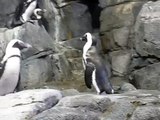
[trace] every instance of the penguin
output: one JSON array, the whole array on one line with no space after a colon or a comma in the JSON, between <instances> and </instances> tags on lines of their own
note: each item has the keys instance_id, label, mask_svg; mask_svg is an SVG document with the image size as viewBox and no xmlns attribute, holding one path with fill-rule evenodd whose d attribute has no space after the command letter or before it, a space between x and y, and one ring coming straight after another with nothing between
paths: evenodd
<instances>
[{"instance_id":1,"label":"penguin","mask_svg":"<svg viewBox=\"0 0 160 120\"><path fill-rule=\"evenodd\" d=\"M83 48L83 54L82 59L84 70L84 77L86 86L90 89L91 89L92 85L94 86L97 92L97 94L102 94L100 93L106 92L106 94L113 94L114 92L114 90L109 80L107 68L106 67L102 60L102 59L98 53L97 49L96 48L97 42L95 38L94 40L91 34L92 33L87 33L82 37L80 39L81 41L85 41L86 42Z\"/></svg>"},{"instance_id":2,"label":"penguin","mask_svg":"<svg viewBox=\"0 0 160 120\"><path fill-rule=\"evenodd\" d=\"M39 15L38 14L39 10L40 12L40 8L36 8L38 7L38 1L36 0L21 0L15 12L15 15L14 16L10 22L11 23L7 23L10 25L6 25L9 27L7 28L12 28L18 26L19 26L27 22L32 22L33 24L33 20L38 20L42 18L38 16L41 16ZM34 16L34 19L31 18ZM43 11L42 8L41 11Z\"/></svg>"},{"instance_id":3,"label":"penguin","mask_svg":"<svg viewBox=\"0 0 160 120\"><path fill-rule=\"evenodd\" d=\"M6 48L5 54L1 62L1 67L2 67L1 71L0 82L0 95L4 95L14 92L14 91L16 88L19 80L20 70L21 54L21 50L25 48L31 48L31 45L22 41L18 39L15 39L11 40L8 44Z\"/></svg>"}]
</instances>

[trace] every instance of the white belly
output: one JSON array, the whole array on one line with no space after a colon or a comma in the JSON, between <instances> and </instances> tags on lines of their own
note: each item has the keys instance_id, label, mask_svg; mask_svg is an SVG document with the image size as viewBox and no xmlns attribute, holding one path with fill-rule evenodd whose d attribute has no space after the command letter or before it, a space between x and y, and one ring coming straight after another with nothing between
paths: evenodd
<instances>
[{"instance_id":1,"label":"white belly","mask_svg":"<svg viewBox=\"0 0 160 120\"><path fill-rule=\"evenodd\" d=\"M13 58L9 58L6 63L3 74L2 75L0 81L0 95L4 95L9 93L14 92L15 89L17 85L19 79L20 65L20 58L18 57L11 57Z\"/></svg>"}]
</instances>

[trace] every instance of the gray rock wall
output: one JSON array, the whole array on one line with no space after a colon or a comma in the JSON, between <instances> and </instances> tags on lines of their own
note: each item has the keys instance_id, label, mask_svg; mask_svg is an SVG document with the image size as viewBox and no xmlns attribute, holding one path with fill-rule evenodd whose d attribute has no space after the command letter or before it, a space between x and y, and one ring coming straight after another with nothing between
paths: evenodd
<instances>
[{"instance_id":1,"label":"gray rock wall","mask_svg":"<svg viewBox=\"0 0 160 120\"><path fill-rule=\"evenodd\" d=\"M159 72L158 68L159 64L159 50L160 45L159 42L160 38L159 33L159 21L160 15L158 11L159 11L160 7L159 8L160 2L158 1L156 2L149 2L144 5L141 10L137 19L135 26L135 38L134 43L135 51L136 51L138 55L136 56L135 54L134 59L137 60L137 65L136 65L133 63L135 70L132 75L133 79L131 80L135 83L138 88L151 89L157 89L159 90ZM141 60L138 58L142 58ZM139 66L141 67L136 67Z\"/></svg>"},{"instance_id":2,"label":"gray rock wall","mask_svg":"<svg viewBox=\"0 0 160 120\"><path fill-rule=\"evenodd\" d=\"M112 79L115 84L120 84L117 82L119 78L124 81L128 81L134 84L137 88L150 89L159 89L159 82L158 78L159 76L157 73L160 71L155 66L159 64L159 24L158 20L159 16L158 9L159 11L159 1L154 1L154 2L146 0L99 0L100 5L103 9L102 10L100 19L101 23L100 32L103 51L107 54L109 54L109 58L111 63L112 71ZM153 66L153 68L151 67L149 66Z\"/></svg>"}]
</instances>

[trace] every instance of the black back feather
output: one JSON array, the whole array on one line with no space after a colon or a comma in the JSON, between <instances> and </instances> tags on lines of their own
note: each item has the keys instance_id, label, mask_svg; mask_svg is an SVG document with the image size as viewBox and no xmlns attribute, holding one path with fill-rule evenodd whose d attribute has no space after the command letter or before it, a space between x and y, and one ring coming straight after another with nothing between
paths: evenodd
<instances>
[{"instance_id":1,"label":"black back feather","mask_svg":"<svg viewBox=\"0 0 160 120\"><path fill-rule=\"evenodd\" d=\"M88 61L86 62L88 63L85 63L86 68L85 71L85 76L84 74L85 78L85 83L88 88L91 89L92 81L92 76L93 72L95 69L95 67L93 63Z\"/></svg>"}]
</instances>

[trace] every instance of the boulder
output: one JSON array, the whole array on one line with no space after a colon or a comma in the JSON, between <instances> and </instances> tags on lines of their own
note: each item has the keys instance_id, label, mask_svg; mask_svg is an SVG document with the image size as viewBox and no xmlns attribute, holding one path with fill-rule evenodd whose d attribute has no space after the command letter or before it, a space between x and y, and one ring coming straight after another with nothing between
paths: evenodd
<instances>
[{"instance_id":1,"label":"boulder","mask_svg":"<svg viewBox=\"0 0 160 120\"><path fill-rule=\"evenodd\" d=\"M160 72L159 67L160 69L160 63L154 63L156 64L152 64L142 68L138 70L136 70L134 71L132 76L133 78L133 82L137 88L146 89L155 89L160 90L160 81L159 83L160 75L159 77Z\"/></svg>"},{"instance_id":2,"label":"boulder","mask_svg":"<svg viewBox=\"0 0 160 120\"><path fill-rule=\"evenodd\" d=\"M0 16L1 16L0 19L0 27L5 27L10 20L13 16L17 6L18 6L19 2L18 0L12 0L12 4L10 1L11 0L1 0L0 3L0 9L1 7Z\"/></svg>"},{"instance_id":3,"label":"boulder","mask_svg":"<svg viewBox=\"0 0 160 120\"><path fill-rule=\"evenodd\" d=\"M129 2L136 2L147 1L149 0L99 0L100 7L104 8L107 7L115 5L122 4Z\"/></svg>"},{"instance_id":4,"label":"boulder","mask_svg":"<svg viewBox=\"0 0 160 120\"><path fill-rule=\"evenodd\" d=\"M160 111L159 107L155 106L141 106L143 107L139 107L134 111L133 115L130 120L158 120L160 117Z\"/></svg>"},{"instance_id":5,"label":"boulder","mask_svg":"<svg viewBox=\"0 0 160 120\"><path fill-rule=\"evenodd\" d=\"M141 6L145 3L143 2L128 2L123 4L112 6L114 7L108 7L102 10L100 18L101 22L101 26L100 30L102 33L106 31L109 31L115 28L128 27L132 25L133 25L137 15L138 15L139 11L141 8Z\"/></svg>"},{"instance_id":6,"label":"boulder","mask_svg":"<svg viewBox=\"0 0 160 120\"><path fill-rule=\"evenodd\" d=\"M159 109L160 109L159 104L160 95L159 91L139 90L134 90L136 91L131 91L123 93L124 94L103 95L83 94L72 96L68 96L61 99L58 104L50 109L43 112L33 117L31 120L51 120L55 119L60 120L68 119L85 120L127 120L125 119L132 120L143 120L145 119L150 120L148 119L158 120L159 114L160 116Z\"/></svg>"},{"instance_id":7,"label":"boulder","mask_svg":"<svg viewBox=\"0 0 160 120\"><path fill-rule=\"evenodd\" d=\"M113 38L116 45L116 46L121 47L123 48L128 46L129 32L130 31L128 27L121 27L123 28L115 29L111 32L113 32Z\"/></svg>"},{"instance_id":8,"label":"boulder","mask_svg":"<svg viewBox=\"0 0 160 120\"><path fill-rule=\"evenodd\" d=\"M57 107L53 108L45 112L44 113L37 116L31 119L32 120L74 120L72 119L79 120L100 120L97 115L96 113L92 112L88 111L90 112L86 112L86 111L74 108L70 109L71 108L62 107L58 108L60 107L56 108Z\"/></svg>"},{"instance_id":9,"label":"boulder","mask_svg":"<svg viewBox=\"0 0 160 120\"><path fill-rule=\"evenodd\" d=\"M103 8L100 18L100 31L101 35L102 47L105 52L112 50L116 50L120 48L125 48L129 46L130 46L131 39L133 38L132 31L133 33L134 24L137 16L142 6L145 2L143 1L125 2L122 2L125 0L118 1L114 0L113 2L121 2L124 4L115 4L108 7ZM111 2L113 1L109 1L105 0L105 2Z\"/></svg>"},{"instance_id":10,"label":"boulder","mask_svg":"<svg viewBox=\"0 0 160 120\"><path fill-rule=\"evenodd\" d=\"M76 95L81 94L77 89L67 89L62 91L62 95L65 97L66 96L72 96Z\"/></svg>"},{"instance_id":11,"label":"boulder","mask_svg":"<svg viewBox=\"0 0 160 120\"><path fill-rule=\"evenodd\" d=\"M132 84L128 83L123 83L120 89L121 91L122 92L135 91L136 89Z\"/></svg>"},{"instance_id":12,"label":"boulder","mask_svg":"<svg viewBox=\"0 0 160 120\"><path fill-rule=\"evenodd\" d=\"M91 21L91 17L88 11L88 9L86 5L73 1L75 2L63 1L54 1L54 2L50 0L41 0L42 4L42 8L46 9L47 10L45 14L44 15L44 19L43 23L46 29L52 38L57 42L66 40L83 35L84 33L92 31Z\"/></svg>"},{"instance_id":13,"label":"boulder","mask_svg":"<svg viewBox=\"0 0 160 120\"><path fill-rule=\"evenodd\" d=\"M101 112L105 111L108 107L111 102L107 97L100 96L96 95L91 95L87 94L89 95L77 95L73 96L65 97L57 104L58 105L49 110L44 112L33 118L33 120L42 120L49 119L47 120L58 119L60 120L67 119L86 120L101 120L98 118L98 114Z\"/></svg>"},{"instance_id":14,"label":"boulder","mask_svg":"<svg viewBox=\"0 0 160 120\"><path fill-rule=\"evenodd\" d=\"M64 16L64 22L66 23L67 31L68 31L67 34L68 36L67 37L71 39L71 38L83 36L82 35L87 32L92 32L91 16L88 10L88 7L86 5L76 2L74 2L69 5L63 8L65 18Z\"/></svg>"},{"instance_id":15,"label":"boulder","mask_svg":"<svg viewBox=\"0 0 160 120\"><path fill-rule=\"evenodd\" d=\"M24 120L29 119L35 115L56 105L58 101L62 98L62 95L60 91L51 89L37 89L35 90L27 90L11 94L9 94L5 96L1 96L0 99L0 119L3 120L10 120L8 119L17 120Z\"/></svg>"},{"instance_id":16,"label":"boulder","mask_svg":"<svg viewBox=\"0 0 160 120\"><path fill-rule=\"evenodd\" d=\"M22 63L21 69L20 80L18 88L19 90L33 88L31 87L36 88L41 86L48 81L52 81L53 73L52 62L50 58L48 57L44 57L46 58L37 58L29 60L23 60Z\"/></svg>"},{"instance_id":17,"label":"boulder","mask_svg":"<svg viewBox=\"0 0 160 120\"><path fill-rule=\"evenodd\" d=\"M131 52L128 50L129 51L125 50L121 50L119 51L115 51L110 53L111 61L112 68L114 76L115 75L122 76L126 75L128 71L127 72L130 63L131 61Z\"/></svg>"},{"instance_id":18,"label":"boulder","mask_svg":"<svg viewBox=\"0 0 160 120\"><path fill-rule=\"evenodd\" d=\"M141 54L139 55L147 57L149 56L153 56L159 58L160 58L160 44L159 39L160 41L160 35L158 31L159 31L160 26L159 21L160 15L158 11L160 10L160 1L156 1L158 2L149 2L144 5L141 10L137 18L137 20L135 24L135 38L134 45L135 43L135 48L138 54Z\"/></svg>"}]
</instances>

